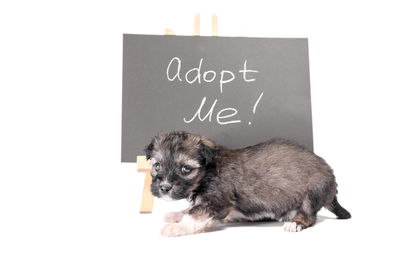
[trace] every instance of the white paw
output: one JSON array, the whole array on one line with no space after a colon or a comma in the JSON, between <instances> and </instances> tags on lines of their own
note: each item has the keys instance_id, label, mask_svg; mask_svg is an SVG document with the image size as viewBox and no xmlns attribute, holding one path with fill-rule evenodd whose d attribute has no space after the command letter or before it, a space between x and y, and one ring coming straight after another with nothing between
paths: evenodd
<instances>
[{"instance_id":1,"label":"white paw","mask_svg":"<svg viewBox=\"0 0 400 267\"><path fill-rule=\"evenodd\" d=\"M192 233L189 228L185 225L180 223L173 223L169 224L166 224L161 231L161 235L169 237L173 237L185 235L192 234Z\"/></svg>"},{"instance_id":2,"label":"white paw","mask_svg":"<svg viewBox=\"0 0 400 267\"><path fill-rule=\"evenodd\" d=\"M168 223L175 223L180 222L182 218L185 215L181 212L168 212L170 213L166 213L164 217L164 221Z\"/></svg>"},{"instance_id":3,"label":"white paw","mask_svg":"<svg viewBox=\"0 0 400 267\"><path fill-rule=\"evenodd\" d=\"M299 232L303 230L303 228L300 224L299 226L296 222L285 222L283 227L284 229L284 231L289 232Z\"/></svg>"}]
</instances>

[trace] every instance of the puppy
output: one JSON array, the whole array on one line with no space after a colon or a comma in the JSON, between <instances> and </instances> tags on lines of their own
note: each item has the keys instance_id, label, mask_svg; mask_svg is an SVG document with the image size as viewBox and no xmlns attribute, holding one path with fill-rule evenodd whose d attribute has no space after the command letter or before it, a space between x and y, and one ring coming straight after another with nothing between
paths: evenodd
<instances>
[{"instance_id":1,"label":"puppy","mask_svg":"<svg viewBox=\"0 0 400 267\"><path fill-rule=\"evenodd\" d=\"M190 207L185 211L166 214L165 220L169 223L165 225L161 232L163 236L176 236L192 234L212 230L214 226L220 223L243 221L256 221L268 219L284 221L284 230L290 232L298 232L313 225L316 221L316 214L323 206L331 211L340 219L347 219L351 217L350 213L337 202L337 186L333 172L325 161L304 147L290 141L282 139L274 139L252 146L233 150L217 145L212 141L204 137L180 131L155 136L145 149L146 157L151 160L152 168L151 172L152 178L151 191L153 195L162 199L170 200L189 199Z\"/></svg>"}]
</instances>

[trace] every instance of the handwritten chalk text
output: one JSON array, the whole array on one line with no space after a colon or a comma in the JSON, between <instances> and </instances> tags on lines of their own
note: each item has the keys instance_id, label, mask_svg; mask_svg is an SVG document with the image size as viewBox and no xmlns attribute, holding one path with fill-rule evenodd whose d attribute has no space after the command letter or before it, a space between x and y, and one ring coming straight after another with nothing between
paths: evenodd
<instances>
[{"instance_id":1,"label":"handwritten chalk text","mask_svg":"<svg viewBox=\"0 0 400 267\"><path fill-rule=\"evenodd\" d=\"M235 80L236 79L235 72L231 70L225 70L223 69L219 71L211 70L203 71L202 68L204 58L199 59L199 65L189 70L182 74L182 60L178 57L173 57L169 63L166 71L167 77L169 81L173 81L177 80L181 82L185 82L189 84L192 84L196 82L199 84L203 82L209 83L213 82L217 79L219 86L220 92L223 93L223 89L225 85ZM243 64L243 68L237 71L241 74L243 81L248 82L254 82L256 79L253 77L248 77L253 73L258 73L258 70L252 70L247 68L247 60L245 60ZM184 80L181 78L184 77Z\"/></svg>"},{"instance_id":2,"label":"handwritten chalk text","mask_svg":"<svg viewBox=\"0 0 400 267\"><path fill-rule=\"evenodd\" d=\"M166 71L167 79L171 82L183 82L190 85L195 83L199 84L206 83L218 82L219 91L222 95L224 92L224 88L230 83L237 79L236 75L241 78L244 82L248 83L256 81L254 74L258 73L258 70L248 69L247 64L247 60L244 60L243 65L238 71L223 69L217 71L210 69L204 70L203 64L204 58L200 58L198 65L186 71L182 71L182 60L178 57L173 57L168 64ZM215 99L207 111L205 104L207 100L207 96L204 96L198 108L190 119L185 118L184 116L183 121L188 124L193 122L196 119L202 122L207 120L212 122L218 99ZM219 110L215 116L215 121L221 125L241 123L241 120L236 117L238 110L232 107L227 107ZM253 107L253 114L255 114L257 106L263 95L263 91L259 96ZM251 121L249 121L247 125L251 125Z\"/></svg>"},{"instance_id":3,"label":"handwritten chalk text","mask_svg":"<svg viewBox=\"0 0 400 267\"><path fill-rule=\"evenodd\" d=\"M235 123L239 123L242 121L240 120L223 120L235 116L238 112L235 108L231 108L230 107L222 109L217 113L216 118L217 123L222 124L220 125ZM211 107L207 113L202 117L201 113L204 105L206 101L206 97L203 97L203 98L199 107L197 111L194 115L189 121L185 118L183 118L183 119L185 123L191 123L196 117L201 121L208 119L210 123L212 120L213 112L218 100L216 98L214 101ZM225 115L222 114L225 113Z\"/></svg>"}]
</instances>

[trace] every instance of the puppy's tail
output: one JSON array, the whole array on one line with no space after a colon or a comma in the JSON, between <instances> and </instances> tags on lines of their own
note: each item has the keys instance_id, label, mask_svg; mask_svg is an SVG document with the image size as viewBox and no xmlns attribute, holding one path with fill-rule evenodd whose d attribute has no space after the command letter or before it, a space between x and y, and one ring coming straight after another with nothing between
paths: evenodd
<instances>
[{"instance_id":1,"label":"puppy's tail","mask_svg":"<svg viewBox=\"0 0 400 267\"><path fill-rule=\"evenodd\" d=\"M332 212L336 215L338 219L347 219L351 218L351 214L344 208L339 204L336 196L335 196L332 202L329 204L325 206L328 210Z\"/></svg>"}]
</instances>

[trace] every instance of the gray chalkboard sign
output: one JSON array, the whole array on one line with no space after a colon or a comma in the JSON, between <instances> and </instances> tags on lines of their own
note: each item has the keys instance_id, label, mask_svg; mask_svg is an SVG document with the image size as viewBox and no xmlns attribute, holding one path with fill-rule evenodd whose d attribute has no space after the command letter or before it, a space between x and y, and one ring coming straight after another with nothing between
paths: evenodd
<instances>
[{"instance_id":1,"label":"gray chalkboard sign","mask_svg":"<svg viewBox=\"0 0 400 267\"><path fill-rule=\"evenodd\" d=\"M122 122L122 162L136 162L136 155L143 155L143 149L155 134L177 130L183 130L206 136L220 144L233 149L254 144L275 137L290 138L313 150L309 70L307 39L297 38L259 38L180 36L161 36L125 34L123 40L123 89Z\"/></svg>"}]
</instances>

